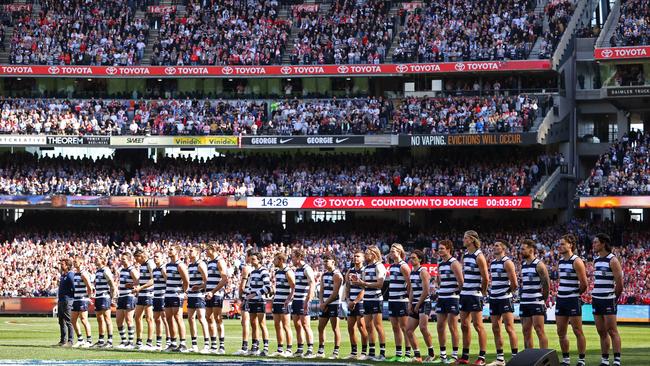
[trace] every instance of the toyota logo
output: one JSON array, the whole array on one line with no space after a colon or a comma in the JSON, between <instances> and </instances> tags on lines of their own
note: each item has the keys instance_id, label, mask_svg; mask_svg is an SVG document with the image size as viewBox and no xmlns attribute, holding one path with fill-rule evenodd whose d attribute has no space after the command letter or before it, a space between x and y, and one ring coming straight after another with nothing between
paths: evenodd
<instances>
[{"instance_id":1,"label":"toyota logo","mask_svg":"<svg viewBox=\"0 0 650 366\"><path fill-rule=\"evenodd\" d=\"M455 67L455 70L460 71L464 71L466 66L465 65L464 63L458 62L460 63L456 63L454 67Z\"/></svg>"},{"instance_id":2,"label":"toyota logo","mask_svg":"<svg viewBox=\"0 0 650 366\"><path fill-rule=\"evenodd\" d=\"M167 67L164 69L164 73L168 75L172 75L176 74L176 70L177 71L175 67Z\"/></svg>"},{"instance_id":3,"label":"toyota logo","mask_svg":"<svg viewBox=\"0 0 650 366\"><path fill-rule=\"evenodd\" d=\"M56 66L52 66L48 68L48 72L51 74L52 74L56 75L60 73L60 68Z\"/></svg>"},{"instance_id":4,"label":"toyota logo","mask_svg":"<svg viewBox=\"0 0 650 366\"><path fill-rule=\"evenodd\" d=\"M322 198L316 198L313 202L314 206L321 208L326 206L327 202L326 199Z\"/></svg>"},{"instance_id":5,"label":"toyota logo","mask_svg":"<svg viewBox=\"0 0 650 366\"><path fill-rule=\"evenodd\" d=\"M338 73L339 73L343 74L348 73L349 69L347 66L342 65L337 68Z\"/></svg>"},{"instance_id":6,"label":"toyota logo","mask_svg":"<svg viewBox=\"0 0 650 366\"><path fill-rule=\"evenodd\" d=\"M399 73L406 73L408 70L408 66L403 64L399 64L401 65L397 65L396 70Z\"/></svg>"},{"instance_id":7,"label":"toyota logo","mask_svg":"<svg viewBox=\"0 0 650 366\"><path fill-rule=\"evenodd\" d=\"M228 66L222 69L222 73L226 75L229 75L233 73L233 68Z\"/></svg>"},{"instance_id":8,"label":"toyota logo","mask_svg":"<svg viewBox=\"0 0 650 366\"><path fill-rule=\"evenodd\" d=\"M291 74L293 70L292 69L292 68L288 66L285 66L280 69L281 73L286 75L287 74Z\"/></svg>"},{"instance_id":9,"label":"toyota logo","mask_svg":"<svg viewBox=\"0 0 650 366\"><path fill-rule=\"evenodd\" d=\"M601 53L603 57L608 58L612 56L613 52L613 51L609 49L606 49L601 52Z\"/></svg>"},{"instance_id":10,"label":"toyota logo","mask_svg":"<svg viewBox=\"0 0 650 366\"><path fill-rule=\"evenodd\" d=\"M118 71L119 70L115 67L111 66L112 67L107 67L105 71L107 75L115 75Z\"/></svg>"}]
</instances>

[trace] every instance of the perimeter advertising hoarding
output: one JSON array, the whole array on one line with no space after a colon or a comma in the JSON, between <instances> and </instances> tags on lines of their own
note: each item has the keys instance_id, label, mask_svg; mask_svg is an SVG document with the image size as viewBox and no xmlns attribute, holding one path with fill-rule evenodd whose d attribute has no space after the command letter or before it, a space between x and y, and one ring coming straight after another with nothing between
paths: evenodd
<instances>
[{"instance_id":1,"label":"perimeter advertising hoarding","mask_svg":"<svg viewBox=\"0 0 650 366\"><path fill-rule=\"evenodd\" d=\"M579 207L582 208L650 208L650 196L605 196L601 197L579 197Z\"/></svg>"},{"instance_id":2,"label":"perimeter advertising hoarding","mask_svg":"<svg viewBox=\"0 0 650 366\"><path fill-rule=\"evenodd\" d=\"M537 134L532 132L526 133L496 133L474 134L429 135L399 135L399 146L467 146L490 145L529 145L537 143Z\"/></svg>"},{"instance_id":3,"label":"perimeter advertising hoarding","mask_svg":"<svg viewBox=\"0 0 650 366\"><path fill-rule=\"evenodd\" d=\"M211 209L246 208L246 199L233 196L138 196L124 197L118 196L108 197L86 196L67 196L64 203L62 200L59 207L59 201L53 200L55 202L54 207L80 208L135 209Z\"/></svg>"},{"instance_id":4,"label":"perimeter advertising hoarding","mask_svg":"<svg viewBox=\"0 0 650 366\"><path fill-rule=\"evenodd\" d=\"M650 46L630 46L628 47L620 47L598 48L594 49L594 58L597 60L606 60L627 59L650 58Z\"/></svg>"},{"instance_id":5,"label":"perimeter advertising hoarding","mask_svg":"<svg viewBox=\"0 0 650 366\"><path fill-rule=\"evenodd\" d=\"M309 209L313 210L326 209L340 210L357 209L528 209L532 208L532 200L530 196L510 197L407 197L384 196L386 197L247 197L247 208L252 209Z\"/></svg>"},{"instance_id":6,"label":"perimeter advertising hoarding","mask_svg":"<svg viewBox=\"0 0 650 366\"><path fill-rule=\"evenodd\" d=\"M348 146L365 146L365 136L357 135L345 135L329 136L323 135L325 136L246 136L241 138L242 147L269 147L292 146L318 146L325 147Z\"/></svg>"}]
</instances>

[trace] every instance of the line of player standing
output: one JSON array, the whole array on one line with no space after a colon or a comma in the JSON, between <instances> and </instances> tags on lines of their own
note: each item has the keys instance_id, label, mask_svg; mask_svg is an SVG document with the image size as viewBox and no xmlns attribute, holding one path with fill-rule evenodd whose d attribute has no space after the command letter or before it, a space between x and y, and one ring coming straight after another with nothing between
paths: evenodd
<instances>
[{"instance_id":1,"label":"line of player standing","mask_svg":"<svg viewBox=\"0 0 650 366\"><path fill-rule=\"evenodd\" d=\"M278 252L274 258L274 282L259 253L247 252L238 291L241 303L242 345L235 355L325 358L325 331L329 321L334 334L334 350L329 358L337 359L340 351L339 307L344 300L347 304L351 353L346 359L427 362L435 361L434 345L427 325L432 306L431 276L422 265L424 254L418 249L409 254L410 267L406 261L406 253L400 244L393 244L388 257L392 264L386 270L380 250L374 245L354 254L352 267L343 274L338 270L335 255L323 256L324 267L318 298L320 305L318 350L314 352L309 310L316 288L314 271L305 261L305 252L299 248L292 251L290 268L286 254ZM168 263L164 264L163 253L157 251L151 260L144 251L120 254L119 279L115 281L104 257L96 257L97 271L93 282L83 268L83 258L75 258L74 295L72 322L78 338L77 347L112 348L111 302L116 298L117 306L116 320L121 341L117 348L225 354L222 312L226 285L229 281L224 259L219 256L218 245L210 243L207 248L208 263L200 259L202 248L197 246L190 249L188 267L180 260L178 246L168 248ZM510 342L512 356L518 352L513 312L513 292L520 290L520 312L525 348L533 348L533 329L542 348L549 348L544 326L550 283L547 267L537 256L535 242L525 239L521 246L521 283L517 278L514 262L506 255L511 245L505 240L494 241L494 258L489 267L481 249L481 242L476 231L467 231L462 239L466 250L461 263L453 255L453 242L442 240L438 248L439 261L438 270L436 311L440 363L469 364L469 352L472 336L471 323L478 336L479 354L473 365L485 365L487 340L482 318L483 298L489 295L490 315L497 354L491 365L505 365L501 327L503 323ZM585 365L586 340L583 333L580 295L588 289L585 264L575 253L576 238L569 233L560 239L558 251L561 256L557 269L559 284L555 310L557 330L563 355L563 366L570 364L567 328L570 323L577 340L578 366ZM620 366L621 343L616 326L616 302L622 291L622 272L620 263L611 252L609 236L599 233L592 242L598 256L594 261L595 282L592 293L594 314L602 351L601 365L609 365L609 348L614 348L614 366ZM382 322L384 280L388 282L387 298L390 322L395 341L395 356L386 359L386 338ZM269 335L266 323L266 300L272 297L272 311L277 340L277 350L269 355ZM94 297L100 340L93 346L87 312L90 297ZM187 347L183 311L186 297L192 347ZM427 357L422 358L416 333L419 328L427 348ZM453 353L446 355L447 327L451 335ZM146 344L142 340L142 317L148 324ZM199 351L197 340L200 324L205 346ZM293 353L291 321L296 332L297 349ZM463 351L458 355L460 341L457 326L460 317ZM87 338L83 339L77 320L83 325ZM62 260L66 272L72 264L70 260ZM358 347L357 330L361 337L361 351ZM252 342L249 346L249 325L252 331ZM138 270L133 266L133 258L140 265ZM162 344L163 331L167 342Z\"/></svg>"}]
</instances>

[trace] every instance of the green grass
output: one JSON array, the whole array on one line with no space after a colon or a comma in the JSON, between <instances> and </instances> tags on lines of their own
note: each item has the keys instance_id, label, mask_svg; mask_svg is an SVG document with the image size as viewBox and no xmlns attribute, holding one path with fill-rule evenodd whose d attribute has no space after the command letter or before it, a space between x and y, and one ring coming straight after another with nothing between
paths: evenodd
<instances>
[{"instance_id":1,"label":"green grass","mask_svg":"<svg viewBox=\"0 0 650 366\"><path fill-rule=\"evenodd\" d=\"M183 360L213 360L223 359L234 360L238 357L192 354L171 354L148 352L122 351L115 350L107 351L87 349L67 349L51 346L59 340L57 320L53 318L10 317L0 317L0 360L99 360L103 359L120 360L161 360L168 359ZM619 327L623 342L622 360L624 365L650 365L650 358L647 353L650 346L650 325L624 325ZM587 357L588 365L598 365L600 360L599 339L594 325L585 325L588 352ZM238 320L226 320L226 352L231 354L241 346L241 326ZM341 356L348 356L350 349L345 322L341 322L342 342ZM560 350L554 324L548 324L546 328L551 347ZM387 356L393 356L394 346L390 325L387 321L384 325L387 337ZM490 324L485 324L488 335L488 362L494 359L494 347ZM272 322L268 322L271 339L270 350L274 352L276 345L274 331ZM572 351L572 362L576 361L575 339L569 329ZM333 336L330 330L327 334L327 354L333 347ZM430 323L430 330L434 336L434 344L437 355L438 351L437 339L435 335L435 324ZM471 350L473 360L478 352L476 339L474 337ZM523 349L520 324L516 324L519 335L519 348ZM314 320L312 327L317 348L317 324ZM94 342L96 339L96 320L91 318L93 328ZM119 344L119 335L115 332L115 342ZM424 350L424 345L420 343L420 348ZM451 348L449 340L446 347ZM203 340L199 336L199 345ZM508 341L504 339L506 346Z\"/></svg>"}]
</instances>

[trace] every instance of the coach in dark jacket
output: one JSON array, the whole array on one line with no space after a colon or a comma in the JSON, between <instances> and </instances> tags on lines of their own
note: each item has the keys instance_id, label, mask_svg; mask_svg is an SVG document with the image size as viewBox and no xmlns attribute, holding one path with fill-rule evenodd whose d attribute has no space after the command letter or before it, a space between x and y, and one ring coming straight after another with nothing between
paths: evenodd
<instances>
[{"instance_id":1,"label":"coach in dark jacket","mask_svg":"<svg viewBox=\"0 0 650 366\"><path fill-rule=\"evenodd\" d=\"M66 258L61 260L60 265L61 274L58 292L58 305L57 310L60 329L60 339L59 346L71 346L74 339L73 329L71 319L71 312L74 295L74 273L72 270L72 259Z\"/></svg>"}]
</instances>

